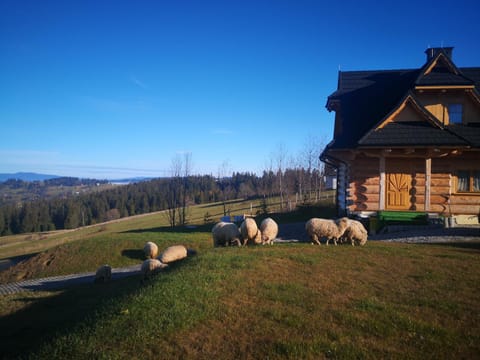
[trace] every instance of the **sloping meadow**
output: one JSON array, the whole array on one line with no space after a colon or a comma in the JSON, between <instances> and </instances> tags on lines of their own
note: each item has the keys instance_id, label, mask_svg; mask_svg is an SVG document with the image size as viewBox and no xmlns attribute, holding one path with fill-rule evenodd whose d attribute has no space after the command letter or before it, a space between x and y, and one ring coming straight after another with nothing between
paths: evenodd
<instances>
[{"instance_id":1,"label":"sloping meadow","mask_svg":"<svg viewBox=\"0 0 480 360\"><path fill-rule=\"evenodd\" d=\"M142 284L139 277L135 276L103 285L86 285L55 293L10 295L0 300L3 309L0 324L3 352L12 356L22 355L43 359L90 358L147 359L278 358L303 359L335 358L476 358L480 353L480 323L479 306L480 254L478 244L467 248L456 246L397 244L370 242L364 247L335 246L313 246L309 244L285 244L240 248L212 248L208 232L199 234L197 255L178 262L152 280Z\"/></svg>"}]
</instances>

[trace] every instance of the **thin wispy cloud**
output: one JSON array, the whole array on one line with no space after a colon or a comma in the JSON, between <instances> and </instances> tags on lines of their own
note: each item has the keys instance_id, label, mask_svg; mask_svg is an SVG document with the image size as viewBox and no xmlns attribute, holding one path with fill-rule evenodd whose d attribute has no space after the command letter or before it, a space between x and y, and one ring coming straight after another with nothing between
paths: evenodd
<instances>
[{"instance_id":1,"label":"thin wispy cloud","mask_svg":"<svg viewBox=\"0 0 480 360\"><path fill-rule=\"evenodd\" d=\"M147 89L148 88L147 84L146 84L142 81L138 79L135 75L131 75L130 78L131 82L137 86L143 89Z\"/></svg>"}]
</instances>

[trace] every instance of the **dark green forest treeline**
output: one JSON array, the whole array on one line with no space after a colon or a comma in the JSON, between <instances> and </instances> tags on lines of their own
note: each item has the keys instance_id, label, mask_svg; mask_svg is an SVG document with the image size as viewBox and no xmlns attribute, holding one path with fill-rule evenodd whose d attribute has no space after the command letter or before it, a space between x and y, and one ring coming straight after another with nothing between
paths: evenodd
<instances>
[{"instance_id":1,"label":"dark green forest treeline","mask_svg":"<svg viewBox=\"0 0 480 360\"><path fill-rule=\"evenodd\" d=\"M304 201L310 201L311 194L318 194L322 185L322 174L316 170L311 171L303 169L289 169L277 172L266 171L260 176L249 173L235 173L230 177L218 179L210 175L163 178L121 186L108 190L79 195L61 199L39 200L0 206L0 236L20 233L70 229L125 217L167 209L171 226L186 224L188 221L185 210L189 205L223 201L239 198L268 197L281 195L281 199L287 199L289 195L296 194Z\"/></svg>"}]
</instances>

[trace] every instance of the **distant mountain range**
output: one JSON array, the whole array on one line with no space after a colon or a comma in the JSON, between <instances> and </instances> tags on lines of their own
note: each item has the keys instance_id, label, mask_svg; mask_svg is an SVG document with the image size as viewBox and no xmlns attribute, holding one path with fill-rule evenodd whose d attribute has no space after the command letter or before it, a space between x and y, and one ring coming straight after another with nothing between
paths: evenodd
<instances>
[{"instance_id":1,"label":"distant mountain range","mask_svg":"<svg viewBox=\"0 0 480 360\"><path fill-rule=\"evenodd\" d=\"M36 173L24 172L18 172L16 173L0 173L0 182L2 182L6 181L10 179L13 179L25 181L42 181L61 177L57 175L40 174Z\"/></svg>"},{"instance_id":2,"label":"distant mountain range","mask_svg":"<svg viewBox=\"0 0 480 360\"><path fill-rule=\"evenodd\" d=\"M16 173L0 173L0 182L4 182L11 179L20 180L28 182L33 181L41 181L65 177L63 176L26 172L18 172ZM124 184L135 183L144 181L148 181L154 178L149 177L131 177L133 178L117 179L109 179L109 181L115 184Z\"/></svg>"},{"instance_id":3,"label":"distant mountain range","mask_svg":"<svg viewBox=\"0 0 480 360\"><path fill-rule=\"evenodd\" d=\"M112 179L109 181L113 184L123 185L132 183L136 183L145 181L149 181L153 179L155 179L151 177L135 177L131 178L117 179Z\"/></svg>"}]
</instances>

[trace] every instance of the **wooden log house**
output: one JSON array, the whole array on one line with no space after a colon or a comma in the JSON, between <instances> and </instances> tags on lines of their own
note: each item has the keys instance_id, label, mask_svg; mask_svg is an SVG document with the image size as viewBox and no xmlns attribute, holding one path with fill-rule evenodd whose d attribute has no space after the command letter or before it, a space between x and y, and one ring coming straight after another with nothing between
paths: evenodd
<instances>
[{"instance_id":1,"label":"wooden log house","mask_svg":"<svg viewBox=\"0 0 480 360\"><path fill-rule=\"evenodd\" d=\"M458 68L452 60L452 48L430 48L426 50L427 61L420 69L339 72L337 90L328 97L326 106L329 111L335 111L334 139L326 146L320 157L322 161L337 168L337 201L339 214L369 216L382 210L422 212L447 216L480 214L480 67Z\"/></svg>"}]
</instances>

